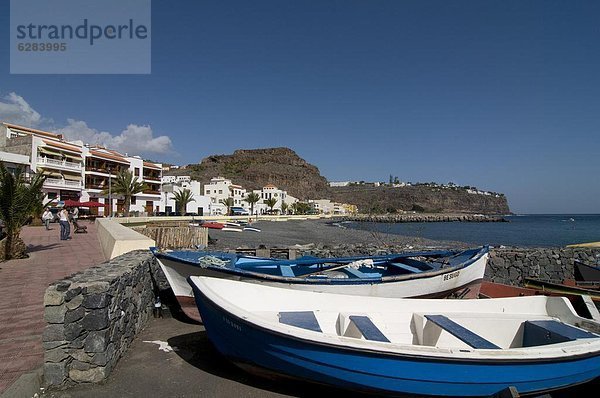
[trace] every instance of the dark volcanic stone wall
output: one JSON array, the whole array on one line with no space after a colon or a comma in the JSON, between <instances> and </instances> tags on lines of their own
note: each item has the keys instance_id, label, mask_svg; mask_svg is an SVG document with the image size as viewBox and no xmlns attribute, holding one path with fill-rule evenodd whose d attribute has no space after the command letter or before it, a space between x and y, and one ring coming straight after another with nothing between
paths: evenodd
<instances>
[{"instance_id":1,"label":"dark volcanic stone wall","mask_svg":"<svg viewBox=\"0 0 600 398\"><path fill-rule=\"evenodd\" d=\"M137 251L125 254L98 266L90 268L53 284L47 288L44 299L46 327L43 334L43 347L45 351L44 375L47 385L55 387L67 387L78 383L99 382L108 376L120 357L127 349L136 335L144 326L151 315L154 296L154 275L162 274L155 263L152 255L147 251Z\"/></svg>"},{"instance_id":2,"label":"dark volcanic stone wall","mask_svg":"<svg viewBox=\"0 0 600 398\"><path fill-rule=\"evenodd\" d=\"M595 264L600 253L600 249L578 248L496 248L491 251L490 259L486 270L485 279L495 282L513 285L520 285L524 278L531 278L561 282L565 279L574 279L574 260L579 260L587 264Z\"/></svg>"}]
</instances>

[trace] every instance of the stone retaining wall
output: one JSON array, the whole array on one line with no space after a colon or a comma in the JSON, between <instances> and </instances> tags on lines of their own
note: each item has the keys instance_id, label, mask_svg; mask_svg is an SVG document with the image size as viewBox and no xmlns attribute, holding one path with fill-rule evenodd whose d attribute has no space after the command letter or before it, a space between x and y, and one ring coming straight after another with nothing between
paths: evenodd
<instances>
[{"instance_id":1,"label":"stone retaining wall","mask_svg":"<svg viewBox=\"0 0 600 398\"><path fill-rule=\"evenodd\" d=\"M574 260L579 260L587 264L595 264L600 255L600 249L582 248L493 248L491 254L486 271L485 278L494 282L516 285L520 285L524 278L533 278L545 280L561 281L565 279L574 279Z\"/></svg>"},{"instance_id":2,"label":"stone retaining wall","mask_svg":"<svg viewBox=\"0 0 600 398\"><path fill-rule=\"evenodd\" d=\"M586 248L525 248L508 247L504 248L491 248L490 257L486 270L485 279L495 282L513 285L520 285L524 278L532 278L562 282L565 279L574 279L574 260L578 260L591 265L596 264L600 256L600 249ZM303 246L295 246L287 250L293 251L295 257L303 256L328 257L343 257L365 255L376 255L396 253L411 251L444 249L444 247L435 248L430 247L390 246L358 243L360 244L343 244L335 245L311 244ZM254 249L254 254L248 247L238 250L233 250L241 253L264 256L263 252L269 253L268 249ZM270 249L271 255L274 249Z\"/></svg>"},{"instance_id":3,"label":"stone retaining wall","mask_svg":"<svg viewBox=\"0 0 600 398\"><path fill-rule=\"evenodd\" d=\"M45 351L44 376L47 385L61 388L80 383L101 381L107 377L120 357L127 349L136 335L145 325L151 315L154 298L154 275L160 272L151 254L145 249L128 253L57 282L47 288L44 299L46 327L43 334L43 347Z\"/></svg>"}]
</instances>

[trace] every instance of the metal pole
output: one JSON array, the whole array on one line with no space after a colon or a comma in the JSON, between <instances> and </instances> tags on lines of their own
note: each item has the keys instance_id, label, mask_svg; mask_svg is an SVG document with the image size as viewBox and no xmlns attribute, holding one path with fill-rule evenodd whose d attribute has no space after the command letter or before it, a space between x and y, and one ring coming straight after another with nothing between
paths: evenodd
<instances>
[{"instance_id":1,"label":"metal pole","mask_svg":"<svg viewBox=\"0 0 600 398\"><path fill-rule=\"evenodd\" d=\"M112 199L111 180L111 167L108 167L109 177L109 215L112 219L113 213Z\"/></svg>"}]
</instances>

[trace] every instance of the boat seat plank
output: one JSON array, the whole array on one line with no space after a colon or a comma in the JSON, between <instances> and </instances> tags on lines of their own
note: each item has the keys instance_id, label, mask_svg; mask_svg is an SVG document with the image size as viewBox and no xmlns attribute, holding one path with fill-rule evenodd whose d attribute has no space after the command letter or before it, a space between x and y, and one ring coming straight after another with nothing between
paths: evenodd
<instances>
[{"instance_id":1,"label":"boat seat plank","mask_svg":"<svg viewBox=\"0 0 600 398\"><path fill-rule=\"evenodd\" d=\"M587 338L597 338L597 335L561 322L553 320L539 320L535 321L524 321L523 347L528 347L558 343Z\"/></svg>"},{"instance_id":2,"label":"boat seat plank","mask_svg":"<svg viewBox=\"0 0 600 398\"><path fill-rule=\"evenodd\" d=\"M498 346L460 325L443 315L425 315L425 318L437 325L462 341L473 348L478 349L501 349Z\"/></svg>"},{"instance_id":3,"label":"boat seat plank","mask_svg":"<svg viewBox=\"0 0 600 398\"><path fill-rule=\"evenodd\" d=\"M279 322L284 324L318 332L322 332L319 324L313 311L292 311L288 312L279 312Z\"/></svg>"},{"instance_id":4,"label":"boat seat plank","mask_svg":"<svg viewBox=\"0 0 600 398\"><path fill-rule=\"evenodd\" d=\"M292 269L289 265L280 265L281 275L285 277L295 277L295 275Z\"/></svg>"},{"instance_id":5,"label":"boat seat plank","mask_svg":"<svg viewBox=\"0 0 600 398\"><path fill-rule=\"evenodd\" d=\"M368 316L358 316L354 315L349 317L349 318L354 324L364 337L368 340L384 342L390 342L386 337L377 327L371 320Z\"/></svg>"},{"instance_id":6,"label":"boat seat plank","mask_svg":"<svg viewBox=\"0 0 600 398\"><path fill-rule=\"evenodd\" d=\"M354 268L350 267L345 267L344 270L352 276L361 279L369 278L370 276Z\"/></svg>"},{"instance_id":7,"label":"boat seat plank","mask_svg":"<svg viewBox=\"0 0 600 398\"><path fill-rule=\"evenodd\" d=\"M424 272L422 270L403 263L395 262L390 262L389 264L395 267L400 268L407 271L411 273L420 273Z\"/></svg>"}]
</instances>

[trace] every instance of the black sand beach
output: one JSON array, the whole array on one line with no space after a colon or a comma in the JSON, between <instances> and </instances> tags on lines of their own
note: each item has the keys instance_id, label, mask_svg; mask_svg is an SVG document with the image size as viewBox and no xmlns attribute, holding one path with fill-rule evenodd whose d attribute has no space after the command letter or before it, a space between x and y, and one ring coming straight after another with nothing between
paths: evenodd
<instances>
[{"instance_id":1,"label":"black sand beach","mask_svg":"<svg viewBox=\"0 0 600 398\"><path fill-rule=\"evenodd\" d=\"M436 241L417 237L403 236L372 231L359 230L347 228L343 225L330 220L293 220L289 221L258 221L252 224L253 227L261 228L262 232L253 232L249 231L235 232L209 229L209 236L217 241L213 248L219 250L241 248L239 247L254 248L263 245L268 248L275 247L282 247L314 245L318 247L328 247L355 245L370 245L378 247L392 247L403 250L422 249L455 248L467 247L466 243L447 241Z\"/></svg>"}]
</instances>

